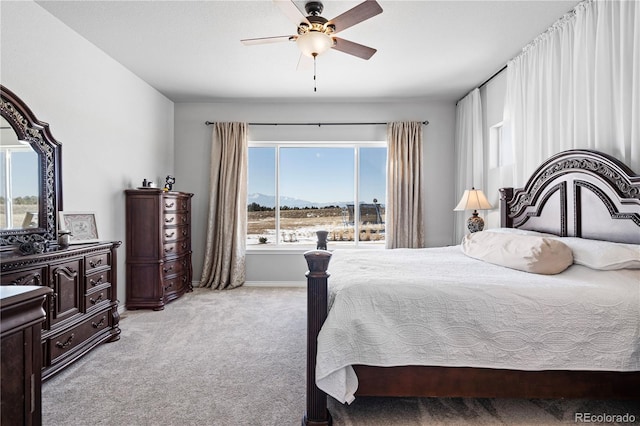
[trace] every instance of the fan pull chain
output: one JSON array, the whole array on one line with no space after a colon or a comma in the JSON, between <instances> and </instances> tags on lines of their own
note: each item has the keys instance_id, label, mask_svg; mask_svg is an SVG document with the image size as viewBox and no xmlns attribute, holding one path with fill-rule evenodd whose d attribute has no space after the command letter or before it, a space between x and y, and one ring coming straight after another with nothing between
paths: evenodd
<instances>
[{"instance_id":1,"label":"fan pull chain","mask_svg":"<svg viewBox=\"0 0 640 426\"><path fill-rule=\"evenodd\" d=\"M316 75L316 59L318 55L315 53L313 54L314 66L314 78L313 76L314 84L314 92L317 92Z\"/></svg>"}]
</instances>

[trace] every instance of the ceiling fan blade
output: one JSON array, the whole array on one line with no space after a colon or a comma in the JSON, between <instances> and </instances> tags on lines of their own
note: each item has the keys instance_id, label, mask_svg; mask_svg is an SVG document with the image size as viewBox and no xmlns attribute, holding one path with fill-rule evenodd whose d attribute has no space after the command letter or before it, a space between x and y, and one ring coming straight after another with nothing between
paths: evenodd
<instances>
[{"instance_id":1,"label":"ceiling fan blade","mask_svg":"<svg viewBox=\"0 0 640 426\"><path fill-rule=\"evenodd\" d=\"M298 71L302 71L311 69L313 66L313 59L303 54L300 54L299 60L296 69Z\"/></svg>"},{"instance_id":2,"label":"ceiling fan blade","mask_svg":"<svg viewBox=\"0 0 640 426\"><path fill-rule=\"evenodd\" d=\"M335 26L334 34L339 32L379 14L383 11L382 7L374 0L367 0L331 20L327 24L327 25L331 24Z\"/></svg>"},{"instance_id":3,"label":"ceiling fan blade","mask_svg":"<svg viewBox=\"0 0 640 426\"><path fill-rule=\"evenodd\" d=\"M287 17L289 20L297 26L301 23L304 22L310 25L310 24L306 16L295 4L292 0L273 0L273 1Z\"/></svg>"},{"instance_id":4,"label":"ceiling fan blade","mask_svg":"<svg viewBox=\"0 0 640 426\"><path fill-rule=\"evenodd\" d=\"M244 39L240 41L246 45L254 45L263 44L274 43L292 40L294 40L298 37L291 35L285 35L287 36L266 37L260 38Z\"/></svg>"},{"instance_id":5,"label":"ceiling fan blade","mask_svg":"<svg viewBox=\"0 0 640 426\"><path fill-rule=\"evenodd\" d=\"M352 55L359 57L366 60L370 59L377 51L376 49L369 47L347 40L336 37L332 37L335 42L332 48L339 51Z\"/></svg>"}]
</instances>

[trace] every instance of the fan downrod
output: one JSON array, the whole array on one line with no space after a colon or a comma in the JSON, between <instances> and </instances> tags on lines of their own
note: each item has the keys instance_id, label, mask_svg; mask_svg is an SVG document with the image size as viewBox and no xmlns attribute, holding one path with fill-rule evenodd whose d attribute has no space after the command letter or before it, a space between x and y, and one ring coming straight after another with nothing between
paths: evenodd
<instances>
[{"instance_id":1,"label":"fan downrod","mask_svg":"<svg viewBox=\"0 0 640 426\"><path fill-rule=\"evenodd\" d=\"M305 4L305 10L309 16L320 16L323 10L323 5L321 2L317 1L310 1Z\"/></svg>"}]
</instances>

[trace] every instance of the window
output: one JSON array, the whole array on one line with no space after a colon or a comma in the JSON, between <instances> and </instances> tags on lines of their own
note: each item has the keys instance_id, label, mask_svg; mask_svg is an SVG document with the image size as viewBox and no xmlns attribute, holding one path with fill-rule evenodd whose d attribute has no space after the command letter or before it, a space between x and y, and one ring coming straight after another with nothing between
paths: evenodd
<instances>
[{"instance_id":1,"label":"window","mask_svg":"<svg viewBox=\"0 0 640 426\"><path fill-rule=\"evenodd\" d=\"M315 246L318 230L328 231L328 241L334 245L382 245L385 237L386 159L386 142L329 142L325 143L253 142L249 145L248 168L248 212L247 247L270 246Z\"/></svg>"},{"instance_id":2,"label":"window","mask_svg":"<svg viewBox=\"0 0 640 426\"><path fill-rule=\"evenodd\" d=\"M0 146L0 228L15 229L35 227L39 224L37 216L39 195L38 172L38 156L28 144L17 144L9 147L4 141Z\"/></svg>"},{"instance_id":3,"label":"window","mask_svg":"<svg viewBox=\"0 0 640 426\"><path fill-rule=\"evenodd\" d=\"M513 163L513 152L510 139L503 137L503 123L501 122L489 128L490 168L497 168L506 166Z\"/></svg>"}]
</instances>

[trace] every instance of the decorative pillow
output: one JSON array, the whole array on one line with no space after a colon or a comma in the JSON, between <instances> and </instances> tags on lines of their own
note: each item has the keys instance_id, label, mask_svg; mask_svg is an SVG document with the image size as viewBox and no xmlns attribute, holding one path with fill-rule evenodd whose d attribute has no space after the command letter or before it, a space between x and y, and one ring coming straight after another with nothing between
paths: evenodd
<instances>
[{"instance_id":1,"label":"decorative pillow","mask_svg":"<svg viewBox=\"0 0 640 426\"><path fill-rule=\"evenodd\" d=\"M598 270L636 269L640 269L640 245L611 242L607 241L593 240L574 237L557 238L570 248L573 253L574 263Z\"/></svg>"},{"instance_id":2,"label":"decorative pillow","mask_svg":"<svg viewBox=\"0 0 640 426\"><path fill-rule=\"evenodd\" d=\"M552 238L527 235L519 235L489 232L477 232L465 236L461 245L462 251L470 257L498 265L527 272L548 275L560 273L570 266L573 262L572 250L560 241Z\"/></svg>"}]
</instances>

